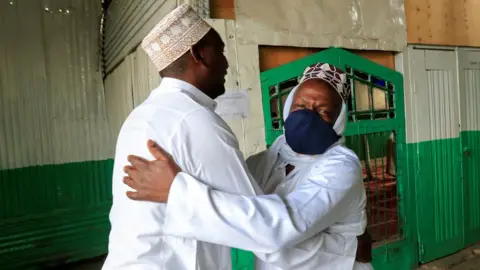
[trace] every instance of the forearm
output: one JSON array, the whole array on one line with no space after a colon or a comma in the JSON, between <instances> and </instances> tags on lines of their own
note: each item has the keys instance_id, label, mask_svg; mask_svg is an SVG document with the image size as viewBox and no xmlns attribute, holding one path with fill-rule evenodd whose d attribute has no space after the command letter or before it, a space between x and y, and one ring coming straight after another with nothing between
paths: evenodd
<instances>
[{"instance_id":1,"label":"forearm","mask_svg":"<svg viewBox=\"0 0 480 270\"><path fill-rule=\"evenodd\" d=\"M305 221L303 214L313 214L309 211L302 213L298 207L298 196L302 196L302 189L294 196L283 199L277 195L250 197L236 195L213 190L187 174L181 173L176 177L171 189L166 211L166 218L163 232L168 235L196 239L202 241L258 252L269 253L275 252L283 248L290 247L314 235L329 225L328 211L316 211L316 218Z\"/></svg>"}]
</instances>

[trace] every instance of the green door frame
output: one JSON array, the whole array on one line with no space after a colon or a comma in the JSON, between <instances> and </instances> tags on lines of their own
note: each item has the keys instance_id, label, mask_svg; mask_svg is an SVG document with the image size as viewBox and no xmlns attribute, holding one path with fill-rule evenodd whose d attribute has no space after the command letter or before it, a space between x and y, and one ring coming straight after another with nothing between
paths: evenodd
<instances>
[{"instance_id":1,"label":"green door frame","mask_svg":"<svg viewBox=\"0 0 480 270\"><path fill-rule=\"evenodd\" d=\"M347 123L346 136L380 132L387 132L396 131L397 175L397 184L399 216L400 240L386 243L374 249L374 269L403 270L417 266L417 253L414 198L414 186L410 181L407 173L409 169L406 165L405 125L403 82L403 76L397 72L342 49L336 48L331 48L267 71L261 74L262 98L264 113L266 142L267 146L271 145L276 138L282 134L281 124L283 125L281 113L282 108L277 104L280 115L273 120L271 116L271 104L272 92L279 100L288 93L279 91L273 93L283 82L297 79L308 65L320 62L327 62L344 70L350 69L362 71L372 76L390 82L394 87L395 118L380 120L365 120ZM253 261L253 255L240 250L232 250L235 259L237 258L234 269L255 269L241 262L239 254L246 260Z\"/></svg>"}]
</instances>

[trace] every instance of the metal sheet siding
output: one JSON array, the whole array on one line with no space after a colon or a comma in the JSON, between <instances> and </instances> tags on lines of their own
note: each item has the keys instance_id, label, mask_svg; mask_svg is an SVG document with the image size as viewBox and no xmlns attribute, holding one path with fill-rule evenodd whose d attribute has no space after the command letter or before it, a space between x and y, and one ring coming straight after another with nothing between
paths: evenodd
<instances>
[{"instance_id":1,"label":"metal sheet siding","mask_svg":"<svg viewBox=\"0 0 480 270\"><path fill-rule=\"evenodd\" d=\"M106 72L109 73L129 54L136 48L141 41L160 19L162 18L177 6L177 0L148 0L140 1L118 0L112 2L107 10L105 21L105 58Z\"/></svg>"},{"instance_id":2,"label":"metal sheet siding","mask_svg":"<svg viewBox=\"0 0 480 270\"><path fill-rule=\"evenodd\" d=\"M101 5L99 0L14 0L0 2L0 76L0 205L0 260L2 269L27 269L34 266L39 268L88 257L100 255L106 251L109 228L107 214L110 207L112 161L109 154L109 133L101 71L99 67L99 41Z\"/></svg>"},{"instance_id":3,"label":"metal sheet siding","mask_svg":"<svg viewBox=\"0 0 480 270\"><path fill-rule=\"evenodd\" d=\"M477 105L480 104L480 50L470 49L459 49L458 54L461 99L462 131L480 131L480 110Z\"/></svg>"},{"instance_id":4,"label":"metal sheet siding","mask_svg":"<svg viewBox=\"0 0 480 270\"><path fill-rule=\"evenodd\" d=\"M98 42L99 34L100 3L96 0L40 1L16 0L18 1L1 1L0 6L0 25L2 40L0 44L0 79L0 118L2 119L0 127L0 168L16 168L35 165L56 164L89 160L101 160L108 159L106 145L108 132L101 72L99 68ZM47 7L52 13L45 11Z\"/></svg>"},{"instance_id":5,"label":"metal sheet siding","mask_svg":"<svg viewBox=\"0 0 480 270\"><path fill-rule=\"evenodd\" d=\"M404 71L405 81L405 94L407 143L415 143L440 139L454 138L458 137L459 131L460 118L458 109L459 105L457 69L457 65L456 54L454 50L443 51L439 50L430 50L414 49L410 46L403 54L403 57L397 57L395 62L398 62L397 68Z\"/></svg>"},{"instance_id":6,"label":"metal sheet siding","mask_svg":"<svg viewBox=\"0 0 480 270\"><path fill-rule=\"evenodd\" d=\"M480 62L479 67L475 69L464 69L460 71L463 73L463 78L465 85L465 107L461 108L466 111L464 122L462 124L462 131L468 131L466 130L476 131L480 131L480 110L478 105L480 104Z\"/></svg>"},{"instance_id":7,"label":"metal sheet siding","mask_svg":"<svg viewBox=\"0 0 480 270\"><path fill-rule=\"evenodd\" d=\"M115 145L119 131L124 121L128 115L133 109L132 78L132 73L131 69L132 65L132 56L130 55L117 67L113 71L105 80L105 92L106 98L107 116L109 120L109 128L111 137L110 140L111 145L110 146L112 156L114 156Z\"/></svg>"},{"instance_id":8,"label":"metal sheet siding","mask_svg":"<svg viewBox=\"0 0 480 270\"><path fill-rule=\"evenodd\" d=\"M459 132L458 99L455 82L456 80L456 71L454 67L451 69L447 69L443 70L439 69L426 70L428 91L428 97L429 99L424 102L428 103L429 111L428 116L427 114L429 124L427 128L429 129L430 137L432 140L458 137Z\"/></svg>"},{"instance_id":9,"label":"metal sheet siding","mask_svg":"<svg viewBox=\"0 0 480 270\"><path fill-rule=\"evenodd\" d=\"M411 174L414 179L416 194L416 203L418 219L417 227L420 250L420 261L425 262L450 254L463 248L464 217L462 209L464 204L460 151L459 126L460 122L456 51L452 50L435 50L413 49L411 46L408 50L408 66L407 72L409 81L406 90L406 99L405 104L410 104L410 111L407 115L408 139L407 156Z\"/></svg>"},{"instance_id":10,"label":"metal sheet siding","mask_svg":"<svg viewBox=\"0 0 480 270\"><path fill-rule=\"evenodd\" d=\"M131 54L132 60L132 83L133 99L133 103L135 107L142 103L148 96L150 94L151 90L159 86L161 80L158 72L156 68L153 63L143 49L138 48L135 52Z\"/></svg>"},{"instance_id":11,"label":"metal sheet siding","mask_svg":"<svg viewBox=\"0 0 480 270\"><path fill-rule=\"evenodd\" d=\"M478 106L480 103L480 50L470 49L459 49L458 53L459 63L459 71L460 83L462 126L461 138L463 151L464 176L465 212L465 240L466 244L473 244L480 240L480 143L480 110Z\"/></svg>"}]
</instances>

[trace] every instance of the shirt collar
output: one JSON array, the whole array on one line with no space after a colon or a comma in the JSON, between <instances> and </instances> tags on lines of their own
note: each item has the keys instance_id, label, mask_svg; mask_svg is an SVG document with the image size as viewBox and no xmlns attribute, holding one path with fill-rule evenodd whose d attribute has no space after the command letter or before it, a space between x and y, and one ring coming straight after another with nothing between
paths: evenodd
<instances>
[{"instance_id":1,"label":"shirt collar","mask_svg":"<svg viewBox=\"0 0 480 270\"><path fill-rule=\"evenodd\" d=\"M217 103L212 99L200 90L194 86L184 81L178 79L165 77L167 78L162 78L160 85L158 90L163 91L174 91L177 89L187 94L188 95L201 105L210 109L215 110Z\"/></svg>"}]
</instances>

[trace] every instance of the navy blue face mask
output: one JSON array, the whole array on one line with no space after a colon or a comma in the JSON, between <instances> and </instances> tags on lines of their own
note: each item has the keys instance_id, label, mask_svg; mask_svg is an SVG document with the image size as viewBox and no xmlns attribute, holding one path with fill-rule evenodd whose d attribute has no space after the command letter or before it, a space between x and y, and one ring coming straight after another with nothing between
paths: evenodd
<instances>
[{"instance_id":1,"label":"navy blue face mask","mask_svg":"<svg viewBox=\"0 0 480 270\"><path fill-rule=\"evenodd\" d=\"M310 155L315 155L322 154L332 145L339 140L340 136L337 135L332 126L331 126L321 118L319 114L311 110L305 109L292 111L288 116L284 124L286 142L296 153Z\"/></svg>"}]
</instances>

